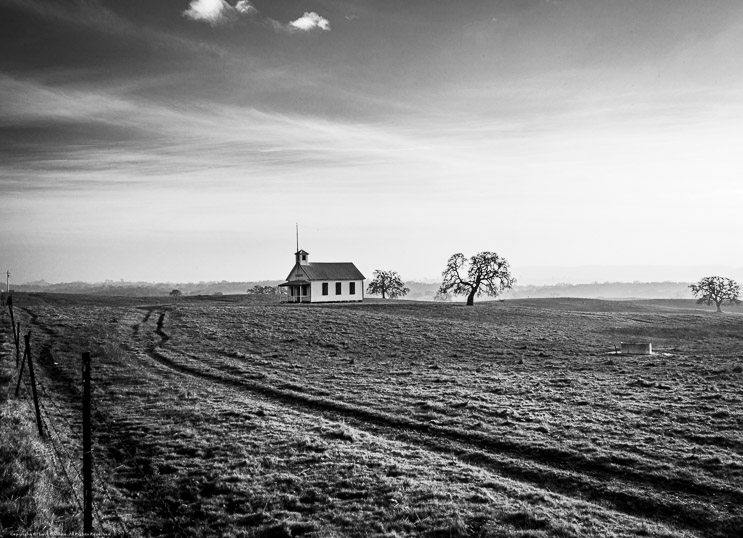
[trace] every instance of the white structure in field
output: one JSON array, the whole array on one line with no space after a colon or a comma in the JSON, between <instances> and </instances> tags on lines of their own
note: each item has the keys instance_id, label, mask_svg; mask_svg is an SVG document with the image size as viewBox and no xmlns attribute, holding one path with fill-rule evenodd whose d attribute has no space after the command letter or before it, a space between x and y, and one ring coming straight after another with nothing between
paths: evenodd
<instances>
[{"instance_id":1,"label":"white structure in field","mask_svg":"<svg viewBox=\"0 0 743 538\"><path fill-rule=\"evenodd\" d=\"M364 289L363 285L365 278L352 262L332 263L309 263L309 253L300 249L295 255L296 259L295 264L285 283L280 284L281 287L287 287L289 291L287 298L288 302L307 302L311 303L348 301L361 302L364 297Z\"/></svg>"},{"instance_id":2,"label":"white structure in field","mask_svg":"<svg viewBox=\"0 0 743 538\"><path fill-rule=\"evenodd\" d=\"M621 342L621 354L648 354L653 355L652 347L652 343L639 343L635 342L629 343Z\"/></svg>"}]
</instances>

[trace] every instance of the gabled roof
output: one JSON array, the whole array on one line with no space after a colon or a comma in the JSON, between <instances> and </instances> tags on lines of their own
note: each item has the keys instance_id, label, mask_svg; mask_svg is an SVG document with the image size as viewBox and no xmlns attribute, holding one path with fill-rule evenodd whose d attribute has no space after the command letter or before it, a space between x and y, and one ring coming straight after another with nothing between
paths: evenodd
<instances>
[{"instance_id":1,"label":"gabled roof","mask_svg":"<svg viewBox=\"0 0 743 538\"><path fill-rule=\"evenodd\" d=\"M333 279L340 280L361 280L366 279L353 263L347 262L341 262L339 263L310 263L303 266L302 267L310 280L329 280Z\"/></svg>"},{"instance_id":2,"label":"gabled roof","mask_svg":"<svg viewBox=\"0 0 743 538\"><path fill-rule=\"evenodd\" d=\"M297 269L301 269L309 280L365 280L364 276L356 267L353 263L347 262L338 262L336 263L310 263L302 265L297 264L292 270L290 277L296 277Z\"/></svg>"}]
</instances>

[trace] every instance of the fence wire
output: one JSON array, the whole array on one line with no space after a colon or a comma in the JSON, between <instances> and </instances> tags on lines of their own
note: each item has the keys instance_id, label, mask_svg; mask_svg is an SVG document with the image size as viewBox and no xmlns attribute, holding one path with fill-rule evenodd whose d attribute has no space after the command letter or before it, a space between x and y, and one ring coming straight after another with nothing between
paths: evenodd
<instances>
[{"instance_id":1,"label":"fence wire","mask_svg":"<svg viewBox=\"0 0 743 538\"><path fill-rule=\"evenodd\" d=\"M75 426L69 421L60 407L55 400L47 390L45 384L39 380L37 380L37 385L41 390L43 394L49 401L55 409L58 417L62 419L70 431L78 436L82 436L82 428L79 426Z\"/></svg>"},{"instance_id":2,"label":"fence wire","mask_svg":"<svg viewBox=\"0 0 743 538\"><path fill-rule=\"evenodd\" d=\"M80 427L75 427L66 416L62 409L43 382L37 380L36 386L41 389L41 394L36 393L40 408L40 417L43 429L47 432L50 446L54 455L55 467L59 469L60 473L69 487L73 499L79 510L79 516L84 513L83 503L77 492L83 482L81 471L73 464L75 460L70 453L65 444L67 437L62 435L55 422L55 417L61 420L73 436L78 436L82 435ZM96 479L95 484L107 502L107 506L113 514L112 518L124 537L131 536L102 477L99 466L94 462L92 471ZM36 412L31 396L32 393L23 375L20 380L24 389L23 399L26 403L31 414L35 416ZM101 511L105 505L94 501L92 505L99 530L103 531L105 518ZM51 413L44 401L50 402L56 413ZM73 477L70 476L70 467L74 473ZM77 485L73 479L77 477Z\"/></svg>"}]
</instances>

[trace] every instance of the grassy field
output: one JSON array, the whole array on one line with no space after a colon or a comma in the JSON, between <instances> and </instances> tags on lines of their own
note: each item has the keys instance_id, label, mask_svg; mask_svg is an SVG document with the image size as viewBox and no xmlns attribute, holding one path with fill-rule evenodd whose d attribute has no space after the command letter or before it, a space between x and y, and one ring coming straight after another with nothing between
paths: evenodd
<instances>
[{"instance_id":1,"label":"grassy field","mask_svg":"<svg viewBox=\"0 0 743 538\"><path fill-rule=\"evenodd\" d=\"M454 304L370 301L363 304L283 305L234 296L156 301L38 294L16 296L16 312L33 332L39 375L49 396L55 398L59 423L79 428L80 352L91 350L94 364L95 456L98 466L101 531L122 535L122 525L133 536L455 536L558 537L592 536L743 537L743 336L741 315L735 312L720 315L686 301L619 302L569 299L518 300L477 304L473 309ZM652 341L653 356L624 356L614 353L621 341ZM80 441L69 432L70 447Z\"/></svg>"}]
</instances>

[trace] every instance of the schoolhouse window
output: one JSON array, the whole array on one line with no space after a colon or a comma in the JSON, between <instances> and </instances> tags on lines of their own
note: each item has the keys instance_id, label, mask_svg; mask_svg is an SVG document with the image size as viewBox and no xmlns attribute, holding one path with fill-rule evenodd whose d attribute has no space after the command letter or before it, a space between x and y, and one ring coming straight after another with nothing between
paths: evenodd
<instances>
[{"instance_id":1,"label":"schoolhouse window","mask_svg":"<svg viewBox=\"0 0 743 538\"><path fill-rule=\"evenodd\" d=\"M328 295L328 288L329 284L326 282L322 284L322 295Z\"/></svg>"},{"instance_id":2,"label":"schoolhouse window","mask_svg":"<svg viewBox=\"0 0 743 538\"><path fill-rule=\"evenodd\" d=\"M355 295L355 289L356 283L354 282L350 282L349 285L349 294L351 295Z\"/></svg>"},{"instance_id":3,"label":"schoolhouse window","mask_svg":"<svg viewBox=\"0 0 743 538\"><path fill-rule=\"evenodd\" d=\"M335 284L335 291L336 295L341 295L342 293L342 283L339 282Z\"/></svg>"}]
</instances>

